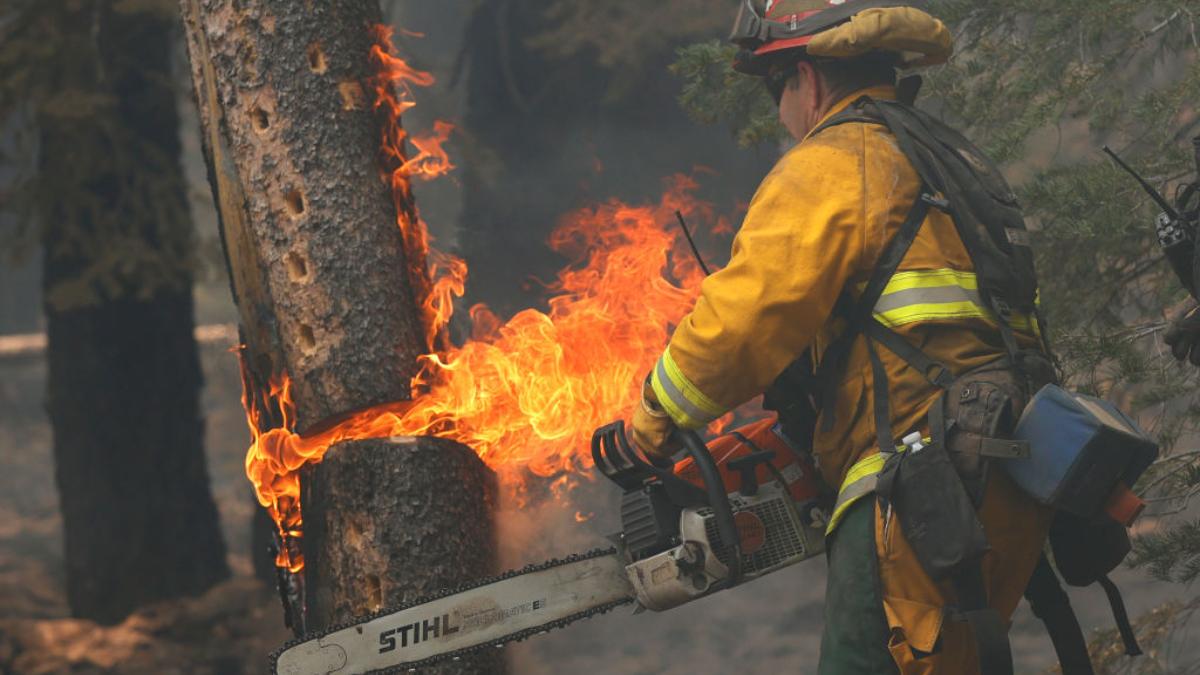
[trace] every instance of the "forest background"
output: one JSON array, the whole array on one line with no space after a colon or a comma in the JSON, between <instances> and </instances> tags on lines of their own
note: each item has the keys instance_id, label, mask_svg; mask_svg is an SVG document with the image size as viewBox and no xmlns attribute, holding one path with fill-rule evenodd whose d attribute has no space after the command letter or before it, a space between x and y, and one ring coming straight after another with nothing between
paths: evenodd
<instances>
[{"instance_id":1,"label":"forest background","mask_svg":"<svg viewBox=\"0 0 1200 675\"><path fill-rule=\"evenodd\" d=\"M0 13L0 336L59 331L62 369L35 349L0 359L0 672L260 672L263 656L286 637L273 591L256 579L251 529L255 514L240 462L246 439L230 337L196 345L192 328L235 322L203 165L175 2L168 0L12 0ZM1107 142L1167 193L1193 173L1190 139L1197 131L1200 71L1194 2L938 0L934 10L954 28L960 51L950 65L929 71L923 105L961 126L1006 167L1028 210L1039 250L1045 312L1073 384L1133 408L1172 454L1151 476L1158 518L1143 521L1134 568L1120 574L1150 656L1130 664L1118 655L1104 601L1093 588L1071 592L1110 672L1178 672L1192 664L1186 621L1198 605L1188 584L1200 571L1200 525L1188 505L1200 488L1194 429L1200 415L1194 371L1172 362L1161 342L1166 317L1187 303L1153 243L1153 207L1140 190L1097 151ZM382 3L390 22L424 37L401 34L401 50L439 80L409 117L416 127L444 118L458 125L451 147L457 178L421 188L417 198L439 241L471 263L467 302L485 302L503 314L540 302L539 285L564 263L543 245L558 218L574 208L606 200L656 201L666 176L691 172L701 180L701 196L735 219L785 145L761 85L730 74L723 38L735 12L730 0L572 2L551 0L395 0ZM621 672L811 670L819 635L824 569L813 561L680 614L606 617L516 648L516 673L602 666ZM159 510L161 537L131 543L118 531L89 544L114 566L132 547L167 581L101 592L77 586L81 574L64 550L59 484L88 491L96 455L131 475L129 489L109 497L134 514ZM143 348L120 358L147 357L146 343L169 345L156 357L188 365L139 390L137 377L164 370L152 362L115 387L95 341L136 331ZM163 511L173 492L138 489L137 470L149 456L172 458L197 511ZM1022 673L1053 662L1048 642L1024 607L1013 628ZM102 421L56 417L57 393L113 402L116 414ZM579 495L585 510L605 514L606 494ZM77 451L54 459L52 431ZM616 527L601 514L585 526L599 535ZM728 238L704 242L718 263ZM132 424L130 419L186 420L176 424ZM95 200L97 194L137 195L127 200ZM183 522L197 534L179 542Z\"/></svg>"}]
</instances>

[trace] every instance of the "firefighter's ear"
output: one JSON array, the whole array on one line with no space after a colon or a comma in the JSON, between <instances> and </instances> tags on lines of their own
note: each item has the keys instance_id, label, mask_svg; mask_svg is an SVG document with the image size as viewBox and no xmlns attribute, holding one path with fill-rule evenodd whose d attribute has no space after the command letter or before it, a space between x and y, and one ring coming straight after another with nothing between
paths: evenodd
<instances>
[{"instance_id":1,"label":"firefighter's ear","mask_svg":"<svg viewBox=\"0 0 1200 675\"><path fill-rule=\"evenodd\" d=\"M810 124L814 126L823 117L827 107L836 103L832 98L832 93L825 79L819 72L814 64L806 60L800 60L797 64L797 77L792 80L790 86L795 86L798 90L800 104Z\"/></svg>"},{"instance_id":2,"label":"firefighter's ear","mask_svg":"<svg viewBox=\"0 0 1200 675\"><path fill-rule=\"evenodd\" d=\"M796 63L797 77L789 81L789 85L803 91L816 92L815 87L823 85L822 79L813 64L806 60L802 59Z\"/></svg>"}]
</instances>

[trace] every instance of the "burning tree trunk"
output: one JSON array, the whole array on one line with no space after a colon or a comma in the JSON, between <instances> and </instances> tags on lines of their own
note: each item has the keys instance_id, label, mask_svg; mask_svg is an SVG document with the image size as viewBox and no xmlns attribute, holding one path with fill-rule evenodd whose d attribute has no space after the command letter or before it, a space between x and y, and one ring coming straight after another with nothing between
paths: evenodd
<instances>
[{"instance_id":1,"label":"burning tree trunk","mask_svg":"<svg viewBox=\"0 0 1200 675\"><path fill-rule=\"evenodd\" d=\"M306 478L302 500L306 531L304 550L308 573L306 583L310 623L325 626L417 599L434 589L453 588L465 578L479 578L492 573L496 562L491 517L497 490L491 473L480 470L480 461L474 451L460 444L435 438L392 438L342 443L331 450L324 462L312 468ZM438 673L503 673L503 656L495 651L431 670ZM395 551L420 551L419 555L398 560ZM318 544L331 538L341 543L335 547Z\"/></svg>"},{"instance_id":2,"label":"burning tree trunk","mask_svg":"<svg viewBox=\"0 0 1200 675\"><path fill-rule=\"evenodd\" d=\"M53 28L44 45L53 60L55 101L38 107L37 122L41 138L37 200L42 231L47 329L48 392L46 406L54 431L55 472L63 518L67 595L73 615L107 623L117 623L142 604L204 591L229 575L217 514L209 489L199 405L201 375L193 328L193 312L188 255L191 231L179 158L178 123L170 74L171 19L151 7L119 9L111 1L85 4L48 3L28 26Z\"/></svg>"},{"instance_id":3,"label":"burning tree trunk","mask_svg":"<svg viewBox=\"0 0 1200 675\"><path fill-rule=\"evenodd\" d=\"M276 415L252 414L259 431L287 426L302 434L333 427L353 412L408 399L419 355L431 352L430 323L424 309L430 295L422 236L398 225L416 228L416 208L405 176L389 185L380 180L381 138L397 139L397 119L387 118L385 130L373 112L374 87L384 81L370 71L373 27L381 21L377 2L334 0L300 6L288 0L181 0L212 185L222 221L223 239L242 325L249 406L259 413L270 409L269 383L291 382L282 394L292 405L275 406ZM375 439L331 451L304 506L306 512L318 514L316 531L306 533L307 575L320 583L310 598L308 629L343 620L380 601L398 602L403 594L430 590L486 572L493 555L488 489L446 491L446 483L487 486L491 474L473 453L427 451L436 441L422 441L411 447ZM387 514L429 509L434 498L445 513L472 513L471 522L443 523L438 546L417 545L396 535ZM277 513L291 513L285 531L299 526L295 494L272 505ZM341 514L350 514L361 538L348 550ZM383 155L397 166L407 163L402 147L388 147ZM371 475L379 489L364 491L359 476ZM399 578L402 570L406 582L393 588L379 586Z\"/></svg>"},{"instance_id":4,"label":"burning tree trunk","mask_svg":"<svg viewBox=\"0 0 1200 675\"><path fill-rule=\"evenodd\" d=\"M417 369L417 357L429 351L409 277L407 260L387 184L380 180L378 131L364 84L369 75L370 27L380 19L376 3L347 1L312 3L307 9L285 0L182 0L211 180L220 211L225 246L251 368L262 382L285 371L292 382L297 431L304 433L361 408L409 399L409 383Z\"/></svg>"}]
</instances>

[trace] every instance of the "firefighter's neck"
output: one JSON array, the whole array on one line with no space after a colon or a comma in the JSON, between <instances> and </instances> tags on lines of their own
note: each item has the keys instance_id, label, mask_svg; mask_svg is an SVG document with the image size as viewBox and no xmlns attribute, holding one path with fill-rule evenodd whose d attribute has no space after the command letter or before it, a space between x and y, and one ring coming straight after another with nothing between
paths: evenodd
<instances>
[{"instance_id":1,"label":"firefighter's neck","mask_svg":"<svg viewBox=\"0 0 1200 675\"><path fill-rule=\"evenodd\" d=\"M791 136L801 142L826 116L834 106L844 98L845 94L831 88L826 80L809 62L802 61L797 64L797 73L789 81L784 91L779 108L780 120Z\"/></svg>"}]
</instances>

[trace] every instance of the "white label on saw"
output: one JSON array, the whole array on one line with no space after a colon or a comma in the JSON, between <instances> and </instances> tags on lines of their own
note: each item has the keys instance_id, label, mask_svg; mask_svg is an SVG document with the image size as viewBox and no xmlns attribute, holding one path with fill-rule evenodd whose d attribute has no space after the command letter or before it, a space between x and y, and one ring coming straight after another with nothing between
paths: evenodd
<instances>
[{"instance_id":1,"label":"white label on saw","mask_svg":"<svg viewBox=\"0 0 1200 675\"><path fill-rule=\"evenodd\" d=\"M786 466L780 472L786 483L791 484L804 477L804 472L798 463L791 463Z\"/></svg>"},{"instance_id":2,"label":"white label on saw","mask_svg":"<svg viewBox=\"0 0 1200 675\"><path fill-rule=\"evenodd\" d=\"M490 642L528 629L532 629L634 595L622 559L611 555L559 566L494 582L481 587L425 603L297 645L283 652L277 660L276 671L279 675L351 675L395 667Z\"/></svg>"}]
</instances>

